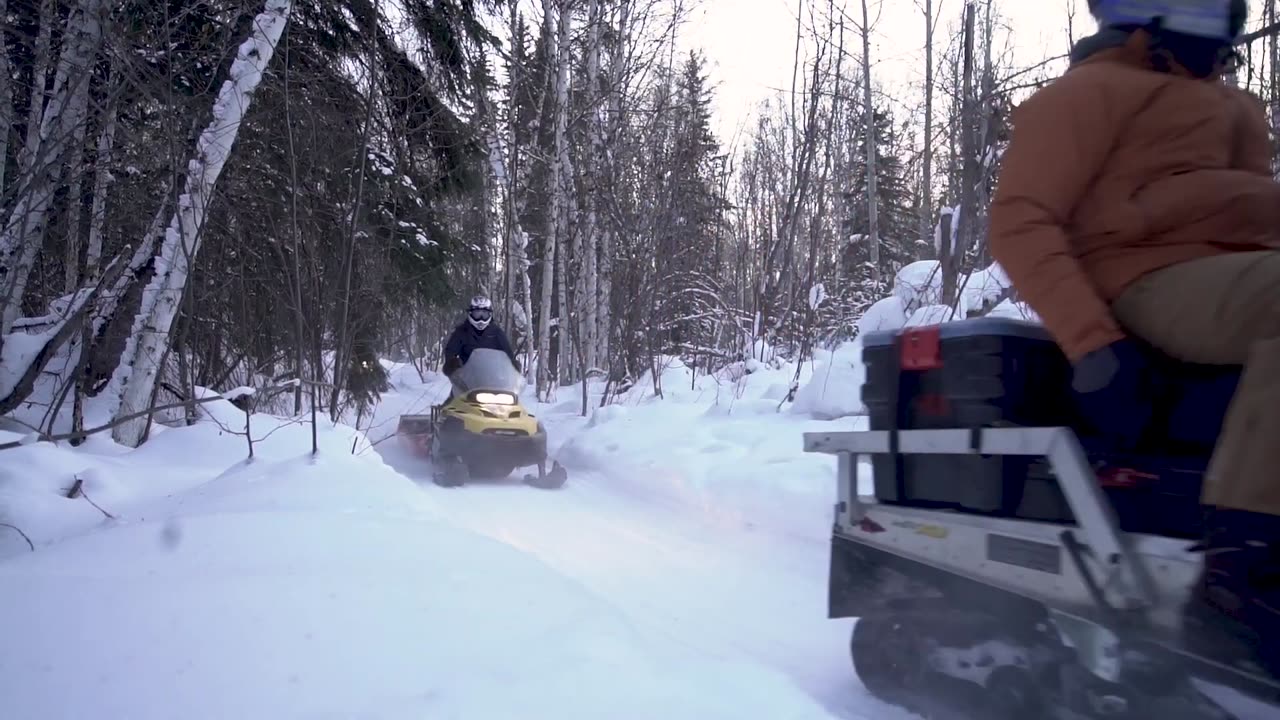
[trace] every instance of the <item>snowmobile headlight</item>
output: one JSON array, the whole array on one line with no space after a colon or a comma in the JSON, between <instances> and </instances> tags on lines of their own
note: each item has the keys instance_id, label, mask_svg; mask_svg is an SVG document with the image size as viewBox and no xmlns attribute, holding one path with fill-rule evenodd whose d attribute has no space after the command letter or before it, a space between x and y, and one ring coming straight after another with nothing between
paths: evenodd
<instances>
[{"instance_id":1,"label":"snowmobile headlight","mask_svg":"<svg viewBox=\"0 0 1280 720\"><path fill-rule=\"evenodd\" d=\"M512 405L516 404L516 399L514 395L507 393L499 393L481 392L476 394L475 399L476 402L483 405Z\"/></svg>"}]
</instances>

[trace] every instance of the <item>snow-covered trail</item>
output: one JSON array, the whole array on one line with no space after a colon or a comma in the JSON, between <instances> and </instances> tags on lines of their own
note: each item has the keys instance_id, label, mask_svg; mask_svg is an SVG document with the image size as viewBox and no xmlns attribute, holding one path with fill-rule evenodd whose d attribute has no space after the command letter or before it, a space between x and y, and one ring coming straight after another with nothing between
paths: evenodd
<instances>
[{"instance_id":1,"label":"snow-covered trail","mask_svg":"<svg viewBox=\"0 0 1280 720\"><path fill-rule=\"evenodd\" d=\"M636 482L621 483L601 473L571 472L569 483L557 492L538 491L513 480L500 483L477 483L458 489L441 489L429 483L429 465L387 442L378 447L386 463L415 480L461 525L529 553L610 602L647 633L663 634L716 659L745 659L781 672L836 716L851 720L908 718L914 716L869 697L853 674L847 648L852 622L826 619L827 547L815 541L717 521L690 508L635 490Z\"/></svg>"}]
</instances>

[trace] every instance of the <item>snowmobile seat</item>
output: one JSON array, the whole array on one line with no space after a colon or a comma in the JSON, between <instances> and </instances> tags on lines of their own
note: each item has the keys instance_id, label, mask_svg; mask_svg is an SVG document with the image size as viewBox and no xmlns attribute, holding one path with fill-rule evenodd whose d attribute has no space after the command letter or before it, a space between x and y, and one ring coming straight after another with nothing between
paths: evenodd
<instances>
[{"instance_id":1,"label":"snowmobile seat","mask_svg":"<svg viewBox=\"0 0 1280 720\"><path fill-rule=\"evenodd\" d=\"M1188 365L1160 356L1151 358L1166 391L1141 447L1122 451L1094 430L1071 397L1069 363L1042 326L1022 320L986 317L902 330L871 333L862 339L866 378L862 391L872 430L1065 426L1075 429L1125 530L1177 537L1197 537L1202 516L1199 499L1203 476L1241 369ZM873 456L875 492L879 502L1053 522L1073 522L1069 508L1045 460L1013 456L895 454Z\"/></svg>"}]
</instances>

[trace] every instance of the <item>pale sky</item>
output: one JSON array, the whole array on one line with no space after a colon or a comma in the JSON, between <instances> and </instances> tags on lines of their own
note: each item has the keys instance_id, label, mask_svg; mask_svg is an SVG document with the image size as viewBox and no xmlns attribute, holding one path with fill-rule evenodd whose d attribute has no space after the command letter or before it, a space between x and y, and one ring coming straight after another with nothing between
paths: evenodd
<instances>
[{"instance_id":1,"label":"pale sky","mask_svg":"<svg viewBox=\"0 0 1280 720\"><path fill-rule=\"evenodd\" d=\"M727 148L737 127L749 123L756 105L780 90L790 92L797 12L804 6L807 22L809 6L816 1L825 12L826 0L701 0L682 32L681 43L684 48L701 47L708 57L708 73L715 89L716 131ZM922 87L925 27L918 0L867 0L874 27L871 50L874 78L899 103L914 103ZM1067 9L1072 0L995 0L1006 25L1016 28L1010 41L1019 65L1030 65L1068 50ZM958 28L964 0L934 0L934 13L940 16L935 33L935 46L944 45L953 26ZM1079 0L1073 32L1077 38L1094 30L1094 23L1087 13L1085 0ZM860 56L860 42L856 30L846 26L845 47ZM861 19L860 0L835 0L837 9L843 4L848 15ZM846 66L857 72L858 65Z\"/></svg>"}]
</instances>

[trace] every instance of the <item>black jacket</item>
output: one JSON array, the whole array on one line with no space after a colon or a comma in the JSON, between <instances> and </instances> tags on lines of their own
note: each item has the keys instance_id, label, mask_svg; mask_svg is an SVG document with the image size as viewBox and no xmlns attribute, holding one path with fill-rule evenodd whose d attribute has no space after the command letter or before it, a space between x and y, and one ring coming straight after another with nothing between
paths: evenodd
<instances>
[{"instance_id":1,"label":"black jacket","mask_svg":"<svg viewBox=\"0 0 1280 720\"><path fill-rule=\"evenodd\" d=\"M477 330L470 322L464 321L456 327L447 340L444 351L444 364L443 371L447 376L466 363L473 350L482 348L500 350L506 353L519 372L520 365L507 337L500 327L492 322L483 330Z\"/></svg>"}]
</instances>

